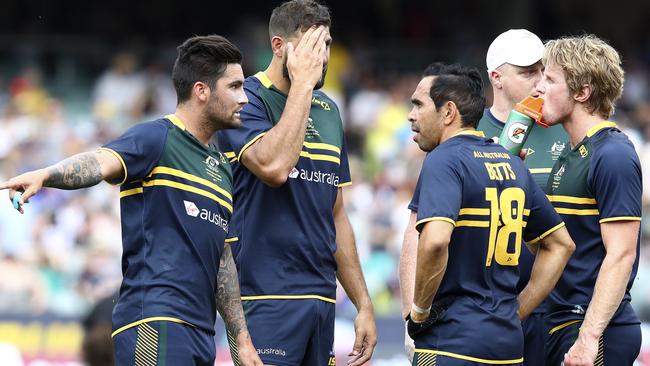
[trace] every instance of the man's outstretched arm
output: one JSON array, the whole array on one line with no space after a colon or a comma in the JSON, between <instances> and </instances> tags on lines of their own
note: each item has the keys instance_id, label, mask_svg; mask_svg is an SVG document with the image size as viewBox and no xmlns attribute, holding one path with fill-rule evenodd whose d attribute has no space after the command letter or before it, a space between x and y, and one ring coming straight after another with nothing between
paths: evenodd
<instances>
[{"instance_id":1,"label":"man's outstretched arm","mask_svg":"<svg viewBox=\"0 0 650 366\"><path fill-rule=\"evenodd\" d=\"M47 168L31 171L13 178L6 182L0 184L0 190L9 188L9 200L13 200L14 194L18 191L22 192L20 213L24 212L22 206L43 187L71 190L93 186L104 180L111 181L117 180L125 175L124 169L119 159L112 153L102 148L95 151L77 154Z\"/></svg>"}]
</instances>

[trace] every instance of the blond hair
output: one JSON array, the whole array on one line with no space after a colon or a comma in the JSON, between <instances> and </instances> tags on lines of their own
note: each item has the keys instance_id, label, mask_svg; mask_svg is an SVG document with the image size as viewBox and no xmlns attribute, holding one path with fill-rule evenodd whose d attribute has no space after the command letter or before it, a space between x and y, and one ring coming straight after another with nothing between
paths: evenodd
<instances>
[{"instance_id":1,"label":"blond hair","mask_svg":"<svg viewBox=\"0 0 650 366\"><path fill-rule=\"evenodd\" d=\"M604 41L593 35L585 35L577 37L566 37L546 42L542 61L545 66L550 62L562 67L569 91L573 95L580 91L584 85L590 85L592 93L586 103L587 108L590 113L595 113L606 119L613 115L615 102L621 97L623 89L624 75L619 54L615 49Z\"/></svg>"}]
</instances>

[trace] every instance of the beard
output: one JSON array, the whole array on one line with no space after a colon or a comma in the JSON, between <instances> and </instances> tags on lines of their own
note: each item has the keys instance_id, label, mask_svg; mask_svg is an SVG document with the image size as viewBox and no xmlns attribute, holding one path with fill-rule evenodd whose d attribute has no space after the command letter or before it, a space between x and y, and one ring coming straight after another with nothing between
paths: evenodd
<instances>
[{"instance_id":1,"label":"beard","mask_svg":"<svg viewBox=\"0 0 650 366\"><path fill-rule=\"evenodd\" d=\"M323 67L321 77L314 87L314 90L318 90L323 87L324 84L327 71L327 67L326 63ZM291 81L288 70L287 65L287 58L285 53L285 58L283 62L283 67L282 69L283 77L288 80Z\"/></svg>"},{"instance_id":2,"label":"beard","mask_svg":"<svg viewBox=\"0 0 650 366\"><path fill-rule=\"evenodd\" d=\"M207 123L205 127L207 130L214 131L222 129L227 129L238 128L241 123L221 105L219 104L218 99L214 94L210 98L209 106L203 111L204 119Z\"/></svg>"}]
</instances>

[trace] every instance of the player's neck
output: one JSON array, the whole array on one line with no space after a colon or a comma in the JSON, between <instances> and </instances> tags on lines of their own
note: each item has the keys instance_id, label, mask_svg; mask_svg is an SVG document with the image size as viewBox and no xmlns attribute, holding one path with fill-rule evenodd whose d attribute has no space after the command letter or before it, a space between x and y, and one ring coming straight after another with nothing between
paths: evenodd
<instances>
[{"instance_id":1,"label":"player's neck","mask_svg":"<svg viewBox=\"0 0 650 366\"><path fill-rule=\"evenodd\" d=\"M604 121L603 117L589 113L584 110L579 110L577 109L562 123L563 127L569 136L571 145L572 149L583 140L591 128Z\"/></svg>"},{"instance_id":2,"label":"player's neck","mask_svg":"<svg viewBox=\"0 0 650 366\"><path fill-rule=\"evenodd\" d=\"M444 130L443 130L440 141L440 144L444 143L444 142L453 137L464 132L465 131L476 131L474 128L470 127L460 127L460 122L453 127L449 127Z\"/></svg>"},{"instance_id":3,"label":"player's neck","mask_svg":"<svg viewBox=\"0 0 650 366\"><path fill-rule=\"evenodd\" d=\"M283 72L283 67L282 60L274 57L268 67L264 72L275 87L276 88L285 94L288 94L291 86L290 80L284 77Z\"/></svg>"},{"instance_id":4,"label":"player's neck","mask_svg":"<svg viewBox=\"0 0 650 366\"><path fill-rule=\"evenodd\" d=\"M507 120L509 114L514 107L510 102L502 98L495 96L493 105L490 109L491 114L499 121L503 123Z\"/></svg>"},{"instance_id":5,"label":"player's neck","mask_svg":"<svg viewBox=\"0 0 650 366\"><path fill-rule=\"evenodd\" d=\"M184 123L185 130L195 137L198 141L207 146L215 131L209 128L207 124L202 121L201 110L191 110L193 109L182 106L178 106L174 114Z\"/></svg>"}]
</instances>

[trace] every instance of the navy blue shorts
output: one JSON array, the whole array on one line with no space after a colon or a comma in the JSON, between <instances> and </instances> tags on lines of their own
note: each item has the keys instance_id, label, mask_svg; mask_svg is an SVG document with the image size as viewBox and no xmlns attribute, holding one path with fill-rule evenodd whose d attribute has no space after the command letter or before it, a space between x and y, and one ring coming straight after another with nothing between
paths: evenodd
<instances>
[{"instance_id":1,"label":"navy blue shorts","mask_svg":"<svg viewBox=\"0 0 650 366\"><path fill-rule=\"evenodd\" d=\"M611 325L606 328L599 342L599 350L595 365L600 366L632 366L639 353L641 344L641 331L639 323L630 325ZM582 321L564 323L568 325L556 330L552 329L548 338L547 349L547 360L546 364L549 366L557 366L561 365L565 355L577 339Z\"/></svg>"},{"instance_id":2,"label":"navy blue shorts","mask_svg":"<svg viewBox=\"0 0 650 366\"><path fill-rule=\"evenodd\" d=\"M524 366L545 366L546 352L546 340L548 332L546 325L545 316L543 313L532 313L522 324L524 336Z\"/></svg>"},{"instance_id":3,"label":"navy blue shorts","mask_svg":"<svg viewBox=\"0 0 650 366\"><path fill-rule=\"evenodd\" d=\"M444 352L422 351L416 351L412 364L412 366L478 366L476 365L491 366L495 364L492 362L480 362L480 359L470 358L472 357L459 358L457 354L455 357L446 356ZM506 365L515 366L522 366L522 363L509 363Z\"/></svg>"},{"instance_id":4,"label":"navy blue shorts","mask_svg":"<svg viewBox=\"0 0 650 366\"><path fill-rule=\"evenodd\" d=\"M269 299L247 300L242 302L249 331L254 345L261 360L266 364L281 366L335 366L335 356L333 351L335 310L335 304L317 299L299 299L295 300Z\"/></svg>"},{"instance_id":5,"label":"navy blue shorts","mask_svg":"<svg viewBox=\"0 0 650 366\"><path fill-rule=\"evenodd\" d=\"M113 336L113 344L116 366L131 366L135 365L148 366L171 366L182 365L213 366L215 358L215 344L213 335L192 326L168 321L150 321L127 329Z\"/></svg>"}]
</instances>

